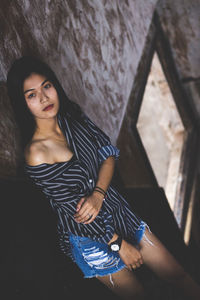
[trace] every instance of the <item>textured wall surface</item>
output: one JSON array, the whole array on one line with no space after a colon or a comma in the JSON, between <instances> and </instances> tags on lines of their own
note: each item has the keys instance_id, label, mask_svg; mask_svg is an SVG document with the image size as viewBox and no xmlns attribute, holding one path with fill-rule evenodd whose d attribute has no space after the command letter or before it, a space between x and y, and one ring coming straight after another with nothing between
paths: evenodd
<instances>
[{"instance_id":1,"label":"textured wall surface","mask_svg":"<svg viewBox=\"0 0 200 300\"><path fill-rule=\"evenodd\" d=\"M0 83L0 140L1 138L0 147L0 176L15 176L16 164L19 151L18 137L18 133L16 130L16 126L15 122L13 118L11 107L10 107L7 95L7 91L5 85L5 83L1 82Z\"/></svg>"},{"instance_id":2,"label":"textured wall surface","mask_svg":"<svg viewBox=\"0 0 200 300\"><path fill-rule=\"evenodd\" d=\"M80 1L42 1L37 0L31 1L12 1L7 7L4 21L6 25L4 33L4 42L1 46L1 60L4 76L10 63L10 59L19 56L25 52L29 52L32 47L54 68L70 98L78 102L108 133L112 138L116 139L133 81L144 44L156 2L155 0L145 1L92 1L88 0Z\"/></svg>"},{"instance_id":3,"label":"textured wall surface","mask_svg":"<svg viewBox=\"0 0 200 300\"><path fill-rule=\"evenodd\" d=\"M8 70L13 60L24 54L35 54L39 56L52 66L61 82L69 98L79 103L92 119L110 136L111 140L115 143L125 111L126 106L143 48L157 0L133 0L119 1L114 0L106 1L76 0L70 1L50 0L22 0L10 1L2 0L1 4L0 17L1 38L0 45L0 79L4 81Z\"/></svg>"},{"instance_id":4,"label":"textured wall surface","mask_svg":"<svg viewBox=\"0 0 200 300\"><path fill-rule=\"evenodd\" d=\"M169 40L171 47L172 52L176 65L179 75L186 90L188 94L195 111L197 112L197 118L200 118L200 1L198 0L175 0L177 1L169 0L160 0L157 8L163 28Z\"/></svg>"},{"instance_id":5,"label":"textured wall surface","mask_svg":"<svg viewBox=\"0 0 200 300\"><path fill-rule=\"evenodd\" d=\"M200 24L200 0L175 0L177 1L169 0L161 0L159 3L157 10L158 10L162 23L162 25L170 41L172 47L172 51L177 67L182 78L189 77L199 77L200 55L200 36L199 32Z\"/></svg>"}]
</instances>

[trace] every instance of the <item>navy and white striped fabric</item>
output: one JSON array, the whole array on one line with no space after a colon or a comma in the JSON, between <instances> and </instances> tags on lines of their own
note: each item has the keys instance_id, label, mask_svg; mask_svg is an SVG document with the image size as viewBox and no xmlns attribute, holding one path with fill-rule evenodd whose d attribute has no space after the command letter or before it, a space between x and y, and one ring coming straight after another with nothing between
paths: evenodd
<instances>
[{"instance_id":1,"label":"navy and white striped fabric","mask_svg":"<svg viewBox=\"0 0 200 300\"><path fill-rule=\"evenodd\" d=\"M50 164L45 163L35 166L25 165L25 170L30 178L40 187L50 202L53 209L58 215L58 231L61 250L67 255L71 256L68 233L70 232L76 235L89 237L100 242L108 243L115 232L119 234L124 238L130 241L134 242L134 233L139 227L141 219L132 212L127 202L111 184L107 191L107 196L98 215L92 223L88 224L77 223L72 216L76 213L76 207L79 200L83 197L91 194L97 181L99 169L102 162L110 156L119 157L119 150L115 146L111 145L109 137L101 130L83 113L83 123L77 121L71 118L69 114L64 117L58 116L59 125L66 137L68 144L74 155L69 161Z\"/></svg>"}]
</instances>

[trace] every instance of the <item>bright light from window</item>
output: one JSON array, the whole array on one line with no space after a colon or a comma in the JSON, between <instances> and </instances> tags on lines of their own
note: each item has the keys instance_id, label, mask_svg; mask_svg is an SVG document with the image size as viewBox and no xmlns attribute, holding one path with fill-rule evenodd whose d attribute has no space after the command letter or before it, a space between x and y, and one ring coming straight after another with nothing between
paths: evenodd
<instances>
[{"instance_id":1,"label":"bright light from window","mask_svg":"<svg viewBox=\"0 0 200 300\"><path fill-rule=\"evenodd\" d=\"M179 170L181 156L185 130L180 117L167 82L161 67L157 54L155 54L153 58L151 69L146 86L144 96L141 107L137 125L138 130L153 170L158 182L159 186L163 187L171 208L173 211L176 194L177 183L181 180Z\"/></svg>"}]
</instances>

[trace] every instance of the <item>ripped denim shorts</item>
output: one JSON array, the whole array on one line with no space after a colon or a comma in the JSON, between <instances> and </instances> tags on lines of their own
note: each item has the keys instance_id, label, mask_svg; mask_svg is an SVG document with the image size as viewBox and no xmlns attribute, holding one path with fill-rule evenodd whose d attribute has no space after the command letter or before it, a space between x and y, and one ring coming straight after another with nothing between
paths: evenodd
<instances>
[{"instance_id":1,"label":"ripped denim shorts","mask_svg":"<svg viewBox=\"0 0 200 300\"><path fill-rule=\"evenodd\" d=\"M74 260L83 273L85 278L89 278L99 276L111 275L113 273L117 272L122 269L126 266L120 257L118 252L114 252L110 251L108 245L104 243L97 242L89 238L77 236L71 233L70 232L69 237L72 253ZM146 226L149 226L145 222L141 221L139 228L136 232L134 238L137 245L140 242L144 234Z\"/></svg>"}]
</instances>

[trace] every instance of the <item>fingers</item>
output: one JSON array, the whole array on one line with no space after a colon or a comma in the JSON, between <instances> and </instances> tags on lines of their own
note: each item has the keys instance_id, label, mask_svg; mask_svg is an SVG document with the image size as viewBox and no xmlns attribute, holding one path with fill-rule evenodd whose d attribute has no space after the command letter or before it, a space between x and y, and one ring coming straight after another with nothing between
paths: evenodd
<instances>
[{"instance_id":1,"label":"fingers","mask_svg":"<svg viewBox=\"0 0 200 300\"><path fill-rule=\"evenodd\" d=\"M78 212L81 208L81 207L83 204L86 198L84 197L82 198L81 198L77 205L76 211Z\"/></svg>"},{"instance_id":2,"label":"fingers","mask_svg":"<svg viewBox=\"0 0 200 300\"><path fill-rule=\"evenodd\" d=\"M126 269L127 267L131 272L132 270L132 266L130 265L126 265Z\"/></svg>"},{"instance_id":3,"label":"fingers","mask_svg":"<svg viewBox=\"0 0 200 300\"><path fill-rule=\"evenodd\" d=\"M133 268L134 270L140 267L142 265L139 263L134 263L130 265L129 265L126 266L131 272Z\"/></svg>"},{"instance_id":4,"label":"fingers","mask_svg":"<svg viewBox=\"0 0 200 300\"><path fill-rule=\"evenodd\" d=\"M81 216L76 216L74 215L75 220L77 223L90 224L92 222L93 222L97 215L98 214L92 211L88 212L87 210L85 213L80 215Z\"/></svg>"},{"instance_id":5,"label":"fingers","mask_svg":"<svg viewBox=\"0 0 200 300\"><path fill-rule=\"evenodd\" d=\"M88 214L92 215L92 213L88 211L86 203L87 203L86 201L86 197L82 197L84 198L81 198L77 205L76 211L76 215L75 213L74 217L77 222L82 222L88 220Z\"/></svg>"},{"instance_id":6,"label":"fingers","mask_svg":"<svg viewBox=\"0 0 200 300\"><path fill-rule=\"evenodd\" d=\"M88 222L91 221L92 217L93 219L93 215L92 211L85 210L84 212L77 214L74 215L75 221L79 223L84 223L88 221Z\"/></svg>"},{"instance_id":7,"label":"fingers","mask_svg":"<svg viewBox=\"0 0 200 300\"><path fill-rule=\"evenodd\" d=\"M97 215L97 214L93 208L88 206L87 203L86 201L85 203L86 198L82 198L79 202L77 206L78 210L74 216L76 222L79 223L88 224L92 222L95 218Z\"/></svg>"},{"instance_id":8,"label":"fingers","mask_svg":"<svg viewBox=\"0 0 200 300\"><path fill-rule=\"evenodd\" d=\"M132 268L135 269L139 268L141 265L141 264L137 262L138 263L132 264Z\"/></svg>"},{"instance_id":9,"label":"fingers","mask_svg":"<svg viewBox=\"0 0 200 300\"><path fill-rule=\"evenodd\" d=\"M91 197L83 197L85 198L81 198L81 199L77 205L76 212L74 216L76 222L80 223L87 224L91 223L96 217L97 216L99 211L94 204L94 199L91 200Z\"/></svg>"},{"instance_id":10,"label":"fingers","mask_svg":"<svg viewBox=\"0 0 200 300\"><path fill-rule=\"evenodd\" d=\"M96 215L94 213L92 216L91 214L87 221L86 221L82 224L91 224L89 223L93 222L94 218L95 220Z\"/></svg>"},{"instance_id":11,"label":"fingers","mask_svg":"<svg viewBox=\"0 0 200 300\"><path fill-rule=\"evenodd\" d=\"M102 201L99 201L99 198L94 195L92 195L85 197L81 198L77 205L76 209L76 213L74 215L75 221L79 223L88 224L94 221L100 210L102 205Z\"/></svg>"},{"instance_id":12,"label":"fingers","mask_svg":"<svg viewBox=\"0 0 200 300\"><path fill-rule=\"evenodd\" d=\"M130 270L134 269L134 270L140 267L142 267L140 266L144 263L143 262L142 258L138 258L138 260L136 260L129 265L127 265L128 269Z\"/></svg>"},{"instance_id":13,"label":"fingers","mask_svg":"<svg viewBox=\"0 0 200 300\"><path fill-rule=\"evenodd\" d=\"M143 259L141 257L139 260L140 265L144 264L143 263Z\"/></svg>"},{"instance_id":14,"label":"fingers","mask_svg":"<svg viewBox=\"0 0 200 300\"><path fill-rule=\"evenodd\" d=\"M131 268L135 270L136 268L137 270L137 266L134 264L130 266L132 267Z\"/></svg>"},{"instance_id":15,"label":"fingers","mask_svg":"<svg viewBox=\"0 0 200 300\"><path fill-rule=\"evenodd\" d=\"M140 267L142 267L140 266L144 263L142 262L143 263L137 262L135 262L129 265L126 265L127 269L128 268L131 272L133 268L134 270Z\"/></svg>"},{"instance_id":16,"label":"fingers","mask_svg":"<svg viewBox=\"0 0 200 300\"><path fill-rule=\"evenodd\" d=\"M137 268L141 267L142 263L143 265L143 261L144 260L140 259L139 260L132 264L131 266L133 269L137 269Z\"/></svg>"}]
</instances>

